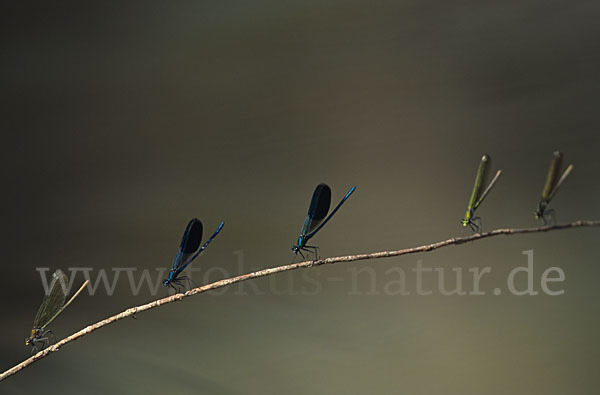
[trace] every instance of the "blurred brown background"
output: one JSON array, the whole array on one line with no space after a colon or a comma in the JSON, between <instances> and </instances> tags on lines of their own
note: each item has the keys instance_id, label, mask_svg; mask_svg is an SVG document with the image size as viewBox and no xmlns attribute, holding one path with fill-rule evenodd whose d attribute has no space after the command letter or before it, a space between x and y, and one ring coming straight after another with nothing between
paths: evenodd
<instances>
[{"instance_id":1,"label":"blurred brown background","mask_svg":"<svg viewBox=\"0 0 600 395\"><path fill-rule=\"evenodd\" d=\"M43 293L37 267L107 269L130 266L151 271L170 265L188 219L197 216L209 233L224 219L225 229L195 264L197 283L210 268L215 281L221 268L231 275L288 263L315 184L328 182L335 204L353 184L359 188L315 240L324 256L404 248L458 235L480 155L487 151L504 174L479 211L485 228L530 226L553 149L561 149L576 168L553 202L559 222L600 218L599 185L600 3L592 1L306 1L91 3L3 4L1 13L2 251L0 370L7 369L30 355L24 343ZM1 393L166 393L253 394L273 393L542 394L588 394L599 388L598 232L597 228L487 240L426 254L291 272L228 288L223 295L202 295L111 325L70 345L0 384ZM391 268L404 268L409 291L415 291L412 269L419 258L425 267L493 268L481 283L486 296L387 295L380 292ZM146 288L134 297L123 273L113 296L84 294L51 325L58 339L125 308L153 300ZM521 251L534 249L536 289L543 269L559 265L566 273L563 296L493 296L493 288L505 290L507 273L527 262ZM369 292L370 278L362 277L354 286L351 271L364 267L375 272L377 292ZM426 287L434 287L435 275L425 275Z\"/></svg>"}]
</instances>

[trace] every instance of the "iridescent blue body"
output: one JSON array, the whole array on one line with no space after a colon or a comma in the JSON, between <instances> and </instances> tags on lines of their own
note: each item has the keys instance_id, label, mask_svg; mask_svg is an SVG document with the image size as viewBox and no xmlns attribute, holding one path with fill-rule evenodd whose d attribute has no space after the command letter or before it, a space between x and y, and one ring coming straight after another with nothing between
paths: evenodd
<instances>
[{"instance_id":1,"label":"iridescent blue body","mask_svg":"<svg viewBox=\"0 0 600 395\"><path fill-rule=\"evenodd\" d=\"M178 290L175 285L183 287L183 280L190 280L187 276L183 277L179 276L182 271L198 257L222 229L224 222L222 222L212 236L199 248L201 242L203 230L202 224L200 220L194 218L189 222L183 235L179 249L173 261L172 266L167 279L162 282L165 287L171 287Z\"/></svg>"},{"instance_id":2,"label":"iridescent blue body","mask_svg":"<svg viewBox=\"0 0 600 395\"><path fill-rule=\"evenodd\" d=\"M354 185L327 217L327 213L329 210L331 199L331 189L325 184L319 184L315 189L307 215L300 232L296 245L292 245L292 253L299 254L304 257L301 251L307 251L316 253L319 247L307 245L307 242L328 222L341 206L356 189Z\"/></svg>"}]
</instances>

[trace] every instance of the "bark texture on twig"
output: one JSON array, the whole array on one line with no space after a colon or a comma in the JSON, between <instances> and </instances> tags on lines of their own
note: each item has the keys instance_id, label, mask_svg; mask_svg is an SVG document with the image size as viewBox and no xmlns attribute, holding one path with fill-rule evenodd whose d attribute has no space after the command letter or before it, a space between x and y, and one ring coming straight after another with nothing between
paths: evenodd
<instances>
[{"instance_id":1,"label":"bark texture on twig","mask_svg":"<svg viewBox=\"0 0 600 395\"><path fill-rule=\"evenodd\" d=\"M309 268L320 265L399 256L408 254L431 251L445 246L456 245L500 235L509 235L544 232L564 229L584 227L600 227L600 221L577 221L572 223L559 225L551 225L529 228L513 229L509 228L497 229L489 232L479 233L468 236L452 238L434 243L421 246L398 250L335 257L296 263L266 269L225 279L192 289L184 293L180 293L129 309L88 326L48 347L13 367L0 374L0 382L35 362L58 350L63 346L98 329L124 318L133 316L138 313L166 304L181 300L185 297L195 295L250 279L262 277L281 272L293 270L300 268Z\"/></svg>"}]
</instances>

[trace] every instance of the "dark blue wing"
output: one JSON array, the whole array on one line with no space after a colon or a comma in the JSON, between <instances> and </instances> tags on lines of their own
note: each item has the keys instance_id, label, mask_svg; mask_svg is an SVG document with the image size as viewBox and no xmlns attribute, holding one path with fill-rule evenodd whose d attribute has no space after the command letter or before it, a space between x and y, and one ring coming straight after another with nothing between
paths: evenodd
<instances>
[{"instance_id":1,"label":"dark blue wing","mask_svg":"<svg viewBox=\"0 0 600 395\"><path fill-rule=\"evenodd\" d=\"M179 267L178 271L180 272L184 270L194 259L203 252L203 251L208 245L217 235L221 230L224 225L224 222L221 222L219 226L215 232L214 233L191 258L190 258L186 260L184 265Z\"/></svg>"},{"instance_id":2,"label":"dark blue wing","mask_svg":"<svg viewBox=\"0 0 600 395\"><path fill-rule=\"evenodd\" d=\"M188 224L184 232L178 252L173 261L172 270L177 270L183 267L189 259L188 258L197 251L202 239L203 227L201 221L195 218L188 223Z\"/></svg>"},{"instance_id":3,"label":"dark blue wing","mask_svg":"<svg viewBox=\"0 0 600 395\"><path fill-rule=\"evenodd\" d=\"M306 235L305 239L308 240L314 236L318 231L324 227L324 226L332 217L339 209L341 206L349 197L355 190L357 186L353 186L349 191L333 210L331 212L327 218L315 229L310 233Z\"/></svg>"},{"instance_id":4,"label":"dark blue wing","mask_svg":"<svg viewBox=\"0 0 600 395\"><path fill-rule=\"evenodd\" d=\"M321 223L326 216L328 211L329 211L331 199L331 189L325 184L319 184L315 189L312 197L307 216L301 230L300 235L304 236L312 231Z\"/></svg>"}]
</instances>

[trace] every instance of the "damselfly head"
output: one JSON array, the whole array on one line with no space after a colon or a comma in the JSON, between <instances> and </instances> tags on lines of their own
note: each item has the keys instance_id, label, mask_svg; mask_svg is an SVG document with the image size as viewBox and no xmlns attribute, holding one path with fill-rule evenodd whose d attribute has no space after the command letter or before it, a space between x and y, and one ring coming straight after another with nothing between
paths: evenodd
<instances>
[{"instance_id":1,"label":"damselfly head","mask_svg":"<svg viewBox=\"0 0 600 395\"><path fill-rule=\"evenodd\" d=\"M545 210L545 206L543 203L543 201L540 201L540 202L537 209L534 213L534 215L536 219L537 220L541 219L544 215Z\"/></svg>"}]
</instances>

